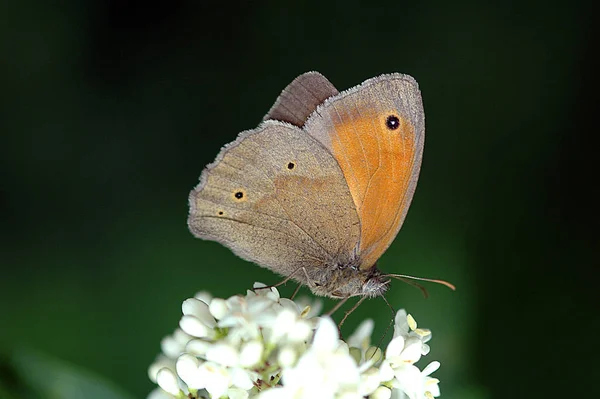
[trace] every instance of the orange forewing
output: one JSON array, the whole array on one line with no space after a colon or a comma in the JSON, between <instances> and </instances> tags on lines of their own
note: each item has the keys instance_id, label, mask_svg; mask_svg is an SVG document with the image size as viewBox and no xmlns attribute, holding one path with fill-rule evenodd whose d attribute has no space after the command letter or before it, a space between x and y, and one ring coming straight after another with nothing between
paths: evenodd
<instances>
[{"instance_id":1,"label":"orange forewing","mask_svg":"<svg viewBox=\"0 0 600 399\"><path fill-rule=\"evenodd\" d=\"M372 267L394 239L410 204L412 193L407 195L414 168L415 156L415 130L411 123L392 109L388 110L358 107L336 107L336 112L331 116L335 131L331 143L333 155L337 160L345 176L361 221L361 236L360 249L362 270ZM389 115L395 115L401 120L398 129L391 129L386 126L386 121Z\"/></svg>"}]
</instances>

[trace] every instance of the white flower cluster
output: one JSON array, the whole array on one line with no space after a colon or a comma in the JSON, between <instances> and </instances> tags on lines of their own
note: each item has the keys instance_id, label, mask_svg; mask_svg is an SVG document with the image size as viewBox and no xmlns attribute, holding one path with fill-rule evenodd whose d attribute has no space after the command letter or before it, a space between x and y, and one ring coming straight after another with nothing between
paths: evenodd
<instances>
[{"instance_id":1,"label":"white flower cluster","mask_svg":"<svg viewBox=\"0 0 600 399\"><path fill-rule=\"evenodd\" d=\"M203 292L183 302L183 316L175 333L162 340L162 353L149 368L149 378L159 385L147 399L197 398L322 399L360 399L365 397L376 399L403 398L431 398L439 396L438 380L428 376L440 366L439 362L432 362L421 371L414 363L430 351L426 343L431 337L430 331L418 328L414 319L403 310L398 312L395 319L394 336L383 354L380 349L370 346L370 338L373 328L373 320L365 320L347 342L340 340L337 327L329 317L312 316L317 309L281 297L276 288L256 289L264 286L256 282L254 291L249 290L245 296L237 295L228 299L214 298Z\"/></svg>"}]
</instances>

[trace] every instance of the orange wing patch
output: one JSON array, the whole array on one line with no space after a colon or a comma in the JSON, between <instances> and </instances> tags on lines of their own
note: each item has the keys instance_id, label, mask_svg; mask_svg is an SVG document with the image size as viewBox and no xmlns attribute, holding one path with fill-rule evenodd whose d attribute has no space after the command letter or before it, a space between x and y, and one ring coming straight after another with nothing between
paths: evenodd
<instances>
[{"instance_id":1,"label":"orange wing patch","mask_svg":"<svg viewBox=\"0 0 600 399\"><path fill-rule=\"evenodd\" d=\"M341 167L346 179L361 221L361 235L360 250L362 262L361 269L371 268L394 239L406 213L406 208L410 205L411 195L406 195L413 172L415 157L415 131L413 125L394 110L385 111L359 107L338 107L334 105L335 111L331 115L336 134L331 135L331 146L333 154ZM389 123L389 117L394 117L393 123Z\"/></svg>"}]
</instances>

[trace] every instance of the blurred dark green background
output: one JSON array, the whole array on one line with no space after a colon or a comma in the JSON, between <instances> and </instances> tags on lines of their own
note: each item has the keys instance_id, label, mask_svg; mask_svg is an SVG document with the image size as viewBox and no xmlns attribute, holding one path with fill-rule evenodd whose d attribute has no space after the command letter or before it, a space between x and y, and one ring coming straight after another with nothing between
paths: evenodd
<instances>
[{"instance_id":1,"label":"blurred dark green background","mask_svg":"<svg viewBox=\"0 0 600 399\"><path fill-rule=\"evenodd\" d=\"M194 239L186 228L187 196L205 165L240 131L255 127L285 85L302 72L318 69L342 90L382 73L399 72L411 74L419 81L425 103L427 135L421 179L405 226L379 264L384 271L447 279L458 286L457 292L429 285L430 299L405 284L395 282L387 299L396 307L404 307L434 333L431 354L420 362L439 360L442 398L570 397L599 394L591 379L600 372L597 361L598 263L597 118L598 23L584 2L373 2L247 2L239 4L196 1L63 1L52 4L28 0L0 3L0 265L0 351L6 371L17 348L30 348L104 376L140 399L152 389L145 370L158 352L160 339L176 327L182 301L203 288L220 297L242 292L256 280L274 284L280 277L239 259L218 244ZM383 333L391 315L382 300L373 300L360 307L347 321L346 332L366 316L377 319L376 341Z\"/></svg>"}]
</instances>

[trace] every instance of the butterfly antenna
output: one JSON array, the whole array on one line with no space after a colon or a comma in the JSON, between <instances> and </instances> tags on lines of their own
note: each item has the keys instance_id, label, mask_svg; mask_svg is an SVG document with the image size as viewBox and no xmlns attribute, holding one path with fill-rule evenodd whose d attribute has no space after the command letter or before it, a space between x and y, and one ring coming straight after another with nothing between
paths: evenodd
<instances>
[{"instance_id":1,"label":"butterfly antenna","mask_svg":"<svg viewBox=\"0 0 600 399\"><path fill-rule=\"evenodd\" d=\"M457 288L452 284L446 281L437 279L433 279L411 276L407 275L395 274L388 274L383 277L388 277L395 278L418 288L421 290L426 298L428 297L428 292L424 286L412 280L415 280L431 282L443 285L453 290L453 292Z\"/></svg>"},{"instance_id":2,"label":"butterfly antenna","mask_svg":"<svg viewBox=\"0 0 600 399\"><path fill-rule=\"evenodd\" d=\"M392 317L386 329L383 334L379 340L377 345L376 346L377 348L381 348L381 346L391 326L394 324L396 311L395 310L386 298L382 295L381 297L385 302L391 311L392 313ZM377 351L374 351L371 357L375 356L376 352Z\"/></svg>"},{"instance_id":3,"label":"butterfly antenna","mask_svg":"<svg viewBox=\"0 0 600 399\"><path fill-rule=\"evenodd\" d=\"M424 298L428 298L429 296L427 289L422 285L414 281L403 278L397 277L398 280L402 281L419 289L422 293L424 297Z\"/></svg>"}]
</instances>

